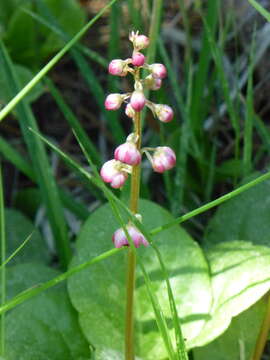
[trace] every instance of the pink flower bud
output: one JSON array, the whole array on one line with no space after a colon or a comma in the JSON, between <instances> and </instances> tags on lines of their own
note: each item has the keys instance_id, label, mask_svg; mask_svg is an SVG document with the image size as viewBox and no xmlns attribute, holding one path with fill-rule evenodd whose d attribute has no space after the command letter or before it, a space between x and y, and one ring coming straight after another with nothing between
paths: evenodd
<instances>
[{"instance_id":1,"label":"pink flower bud","mask_svg":"<svg viewBox=\"0 0 270 360\"><path fill-rule=\"evenodd\" d=\"M156 115L160 121L165 122L165 123L170 122L173 118L174 114L173 110L170 106L162 104L155 104L154 108L155 110Z\"/></svg>"},{"instance_id":2,"label":"pink flower bud","mask_svg":"<svg viewBox=\"0 0 270 360\"><path fill-rule=\"evenodd\" d=\"M136 248L138 248L141 244L148 247L149 243L148 242L140 231L133 225L127 225L126 229ZM126 235L123 228L119 228L121 229L116 230L114 234L113 235L112 240L116 248L120 248L123 246L129 246L129 243Z\"/></svg>"},{"instance_id":3,"label":"pink flower bud","mask_svg":"<svg viewBox=\"0 0 270 360\"><path fill-rule=\"evenodd\" d=\"M114 153L114 158L122 162L133 166L134 165L138 165L141 161L141 155L137 148L135 144L131 142L127 142L117 147Z\"/></svg>"},{"instance_id":4,"label":"pink flower bud","mask_svg":"<svg viewBox=\"0 0 270 360\"><path fill-rule=\"evenodd\" d=\"M137 50L146 49L144 48L148 47L149 43L149 38L147 36L143 35L139 35L135 36L133 43L135 49Z\"/></svg>"},{"instance_id":5,"label":"pink flower bud","mask_svg":"<svg viewBox=\"0 0 270 360\"><path fill-rule=\"evenodd\" d=\"M137 90L133 92L130 99L130 103L133 109L138 112L142 110L145 105L146 101L145 97L142 91L139 91Z\"/></svg>"},{"instance_id":6,"label":"pink flower bud","mask_svg":"<svg viewBox=\"0 0 270 360\"><path fill-rule=\"evenodd\" d=\"M126 180L128 175L123 171L121 170L121 166L122 164L120 162L113 159L108 161L104 163L100 171L100 174L104 182L109 183L114 188L118 188L122 187Z\"/></svg>"},{"instance_id":7,"label":"pink flower bud","mask_svg":"<svg viewBox=\"0 0 270 360\"><path fill-rule=\"evenodd\" d=\"M125 172L120 172L122 173L119 173L114 177L110 183L110 185L112 188L116 188L117 189L122 187L127 179L127 174L123 173Z\"/></svg>"},{"instance_id":8,"label":"pink flower bud","mask_svg":"<svg viewBox=\"0 0 270 360\"><path fill-rule=\"evenodd\" d=\"M128 103L125 109L125 113L128 117L133 118L135 116L135 112L131 105L129 104L131 103Z\"/></svg>"},{"instance_id":9,"label":"pink flower bud","mask_svg":"<svg viewBox=\"0 0 270 360\"><path fill-rule=\"evenodd\" d=\"M105 108L108 110L115 110L119 109L123 101L123 97L119 94L115 93L107 96L105 100Z\"/></svg>"},{"instance_id":10,"label":"pink flower bud","mask_svg":"<svg viewBox=\"0 0 270 360\"><path fill-rule=\"evenodd\" d=\"M154 153L152 161L152 166L155 172L161 173L174 167L176 162L176 156L173 150L169 147L164 146L166 147L158 147Z\"/></svg>"},{"instance_id":11,"label":"pink flower bud","mask_svg":"<svg viewBox=\"0 0 270 360\"><path fill-rule=\"evenodd\" d=\"M166 67L162 64L157 63L149 66L151 73L152 71L152 76L155 78L163 79L164 78L167 76L167 72Z\"/></svg>"},{"instance_id":12,"label":"pink flower bud","mask_svg":"<svg viewBox=\"0 0 270 360\"><path fill-rule=\"evenodd\" d=\"M155 78L151 75L148 75L145 79L145 84L149 89L154 90L159 90L161 88L162 84L162 80L159 78Z\"/></svg>"},{"instance_id":13,"label":"pink flower bud","mask_svg":"<svg viewBox=\"0 0 270 360\"><path fill-rule=\"evenodd\" d=\"M143 66L145 61L145 57L142 53L138 52L133 52L132 59L132 64L135 66Z\"/></svg>"},{"instance_id":14,"label":"pink flower bud","mask_svg":"<svg viewBox=\"0 0 270 360\"><path fill-rule=\"evenodd\" d=\"M127 74L127 66L126 62L120 59L115 59L111 61L108 67L108 70L111 75L120 76L126 76Z\"/></svg>"}]
</instances>

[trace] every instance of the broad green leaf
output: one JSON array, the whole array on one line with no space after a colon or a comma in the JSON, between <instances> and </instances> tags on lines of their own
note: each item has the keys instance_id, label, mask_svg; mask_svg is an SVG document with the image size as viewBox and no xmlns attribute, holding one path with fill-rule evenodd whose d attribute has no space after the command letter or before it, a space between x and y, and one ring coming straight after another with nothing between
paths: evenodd
<instances>
[{"instance_id":1,"label":"broad green leaf","mask_svg":"<svg viewBox=\"0 0 270 360\"><path fill-rule=\"evenodd\" d=\"M9 257L22 243L27 237L33 233L30 239L24 248L11 260L10 264L14 265L15 264L24 262L35 261L45 263L49 261L49 253L44 241L41 236L37 228L36 229L29 219L21 213L13 209L6 209L5 215L6 219L6 228L7 248L7 252L6 257Z\"/></svg>"},{"instance_id":2,"label":"broad green leaf","mask_svg":"<svg viewBox=\"0 0 270 360\"><path fill-rule=\"evenodd\" d=\"M270 249L266 247L250 244L252 243L241 241L233 241L231 242L225 242L213 247L206 252L206 256L208 260L211 274L213 299L212 306L209 318L199 336L187 344L190 347L202 346L209 343L223 333L229 326L232 318L240 314L258 301L270 288Z\"/></svg>"},{"instance_id":3,"label":"broad green leaf","mask_svg":"<svg viewBox=\"0 0 270 360\"><path fill-rule=\"evenodd\" d=\"M217 360L250 360L252 356L266 310L266 300L263 298L250 308L233 319L231 324L225 333L209 344L203 347L193 349L194 360L208 360L212 359Z\"/></svg>"},{"instance_id":4,"label":"broad green leaf","mask_svg":"<svg viewBox=\"0 0 270 360\"><path fill-rule=\"evenodd\" d=\"M229 201L221 205L207 227L204 245L209 246L221 242L235 240L235 239L249 241L253 242L254 244L270 246L269 224L270 222L270 181L268 180L251 188L244 193Z\"/></svg>"},{"instance_id":5,"label":"broad green leaf","mask_svg":"<svg viewBox=\"0 0 270 360\"><path fill-rule=\"evenodd\" d=\"M6 353L5 355L8 360L64 360L62 359L86 360L90 360L90 349L79 328L76 313L70 303L65 286L59 286L45 292L34 298L27 301L11 311L6 318ZM33 286L38 286L39 283L52 278L59 274L58 272L42 265L31 263L32 264L17 265L8 269L7 275L9 296L14 295L19 292Z\"/></svg>"},{"instance_id":6,"label":"broad green leaf","mask_svg":"<svg viewBox=\"0 0 270 360\"><path fill-rule=\"evenodd\" d=\"M51 32L43 25L37 22L26 13L18 6L12 14L9 21L7 31L5 35L5 42L9 49L11 57L17 62L25 64L32 68L34 63L37 66L49 56L49 55L58 50L63 46L63 42L58 36ZM62 27L67 34L73 35L83 27L87 15L75 0L43 0L51 11L53 15L57 18ZM21 4L26 9L39 11L39 6L32 6L30 2Z\"/></svg>"},{"instance_id":7,"label":"broad green leaf","mask_svg":"<svg viewBox=\"0 0 270 360\"><path fill-rule=\"evenodd\" d=\"M90 343L94 345L97 350L97 359L106 358L104 354L123 353L124 335L126 256L125 251L113 256L78 274L69 279L68 286L72 303L79 313L79 320L84 333ZM196 337L204 325L211 305L211 297L210 284L207 264L200 248L180 226L175 226L157 235L153 239L158 246L168 271L179 314L182 319L184 336L190 340ZM167 356L161 336L158 332L151 304L144 283L143 277L138 269L137 279L136 302L136 331L137 355L145 360L162 359ZM111 238L114 231L119 227L112 214L109 206L105 205L92 214L86 222L79 235L76 246L77 252L70 266L74 266L107 250L112 247ZM166 289L159 263L154 252L150 247L146 248L142 247L138 252L145 265L165 315L171 321ZM149 201L141 200L139 212L143 215L143 222L147 230L172 220L171 215L159 206Z\"/></svg>"}]
</instances>

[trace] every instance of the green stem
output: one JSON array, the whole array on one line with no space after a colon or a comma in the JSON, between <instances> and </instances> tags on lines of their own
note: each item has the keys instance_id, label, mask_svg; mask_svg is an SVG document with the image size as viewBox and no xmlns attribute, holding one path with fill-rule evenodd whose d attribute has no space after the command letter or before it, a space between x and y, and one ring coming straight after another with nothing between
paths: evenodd
<instances>
[{"instance_id":1,"label":"green stem","mask_svg":"<svg viewBox=\"0 0 270 360\"><path fill-rule=\"evenodd\" d=\"M128 253L127 285L126 288L127 293L126 302L126 317L125 340L125 360L134 360L134 297L135 281L136 259L136 255L132 247L130 247ZM138 211L138 204L140 188L140 164L132 167L131 181L130 204L130 209L133 214L136 214ZM139 152L141 148L141 112L136 112L134 119L135 135L139 136L136 145Z\"/></svg>"},{"instance_id":2,"label":"green stem","mask_svg":"<svg viewBox=\"0 0 270 360\"><path fill-rule=\"evenodd\" d=\"M254 353L252 359L253 360L260 360L262 356L266 343L268 339L268 336L270 328L270 293L268 293L267 302L267 307L265 316L260 333L258 337Z\"/></svg>"}]
</instances>

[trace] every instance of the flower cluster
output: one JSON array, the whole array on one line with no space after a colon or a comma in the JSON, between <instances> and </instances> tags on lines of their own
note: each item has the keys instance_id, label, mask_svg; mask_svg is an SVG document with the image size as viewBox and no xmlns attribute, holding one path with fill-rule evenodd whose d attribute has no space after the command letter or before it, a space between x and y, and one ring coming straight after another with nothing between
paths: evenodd
<instances>
[{"instance_id":1,"label":"flower cluster","mask_svg":"<svg viewBox=\"0 0 270 360\"><path fill-rule=\"evenodd\" d=\"M163 79L167 76L167 71L164 65L159 63L147 64L144 54L141 51L149 46L149 38L136 32L131 32L129 39L133 45L133 50L132 57L124 60L120 59L114 59L109 63L108 70L111 75L125 77L128 73L134 76L134 89L132 92L123 94L117 93L109 94L105 100L105 108L110 111L118 110L125 103L125 114L135 122L139 112L143 110L145 106L149 108L157 119L164 123L170 122L173 118L174 114L170 106L163 104L156 104L145 98L144 89L155 90L161 89ZM107 161L101 168L100 174L104 182L109 183L112 188L121 188L124 184L128 177L132 172L133 168L141 163L142 155L145 153L151 164L155 172L161 173L174 167L176 162L176 157L174 151L170 148L166 146L160 146L156 148L140 148L141 139L139 139L138 133L131 133L127 138L125 142L117 147L114 152L114 159ZM134 225L128 224L127 230L137 248L140 244L147 246L148 244L145 238ZM116 247L128 246L128 241L123 229L118 229L113 236L113 241ZM141 69L145 69L147 73L146 77L142 79L140 74ZM152 155L148 152L153 151Z\"/></svg>"},{"instance_id":2,"label":"flower cluster","mask_svg":"<svg viewBox=\"0 0 270 360\"><path fill-rule=\"evenodd\" d=\"M146 99L144 93L144 89L158 90L162 84L162 80L166 77L167 73L165 65L157 63L149 65L145 61L145 57L141 51L149 45L149 39L144 35L139 35L138 32L132 32L129 38L133 45L133 50L132 57L124 60L120 59L115 59L110 62L108 70L111 75L124 77L129 73L133 75L135 81L133 93L122 94L116 93L108 95L105 100L105 108L108 110L118 110L124 102L126 103L125 110L125 114L130 118L134 119L136 112L140 112L146 105L160 121L165 123L170 122L173 118L173 111L170 106L163 104L156 104ZM118 146L114 153L114 159L108 161L103 165L100 173L103 180L108 183L114 188L121 188L132 171L132 167L140 164L143 153L146 153L150 161L154 171L161 173L174 167L176 160L173 150L168 147L159 147L155 149L150 149L150 151L154 151L153 156L149 155L149 150L138 149L137 143L138 139L133 134L129 134L125 143ZM146 69L149 73L145 79L140 79L138 69Z\"/></svg>"}]
</instances>

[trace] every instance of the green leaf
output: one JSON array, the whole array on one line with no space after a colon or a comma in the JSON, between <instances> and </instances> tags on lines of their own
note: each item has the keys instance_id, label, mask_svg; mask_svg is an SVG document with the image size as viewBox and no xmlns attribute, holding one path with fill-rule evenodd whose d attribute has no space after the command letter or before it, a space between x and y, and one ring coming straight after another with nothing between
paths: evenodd
<instances>
[{"instance_id":1,"label":"green leaf","mask_svg":"<svg viewBox=\"0 0 270 360\"><path fill-rule=\"evenodd\" d=\"M29 219L19 212L13 209L6 209L5 213L6 221L7 252L6 257L10 256L22 243L31 233L33 233L28 243L9 263L13 265L19 263L25 262L34 261L45 263L49 262L49 254L44 242L38 230L34 226Z\"/></svg>"},{"instance_id":2,"label":"green leaf","mask_svg":"<svg viewBox=\"0 0 270 360\"><path fill-rule=\"evenodd\" d=\"M199 336L187 344L190 347L202 346L209 343L220 335L228 328L233 317L238 315L258 301L270 288L270 249L266 247L252 245L251 243L240 241L233 241L219 244L208 250L206 254L209 264L212 280L212 289L213 297L212 306L209 318Z\"/></svg>"},{"instance_id":3,"label":"green leaf","mask_svg":"<svg viewBox=\"0 0 270 360\"><path fill-rule=\"evenodd\" d=\"M220 360L240 360L251 359L259 333L266 310L266 303L265 298L263 298L249 309L233 319L231 324L224 334L206 346L194 349L193 352L194 360L207 360L211 359Z\"/></svg>"},{"instance_id":4,"label":"green leaf","mask_svg":"<svg viewBox=\"0 0 270 360\"><path fill-rule=\"evenodd\" d=\"M206 232L204 245L209 246L221 242L235 240L235 239L249 241L253 242L254 244L270 246L269 226L270 218L270 195L269 191L270 181L268 180L248 190L243 194L241 194L228 202L221 205L209 223Z\"/></svg>"},{"instance_id":5,"label":"green leaf","mask_svg":"<svg viewBox=\"0 0 270 360\"><path fill-rule=\"evenodd\" d=\"M124 326L126 263L125 252L122 252L95 265L90 269L75 275L69 279L68 286L72 303L79 313L80 324L86 337L97 349L97 358L104 359L106 353L123 353L124 335ZM155 243L159 248L169 275L178 311L182 319L184 336L190 340L198 335L205 323L211 304L211 298L210 283L207 264L200 248L180 226L175 226L161 233L154 237ZM147 360L164 358L167 354L156 325L154 315L141 272L137 272L136 307L136 331L137 355ZM109 206L105 204L91 215L83 227L77 241L77 253L71 264L72 267L83 262L90 257L100 254L112 247L111 238L113 233L119 226L113 216ZM139 248L138 253L145 265L165 315L171 324L172 322L166 287L158 261L152 248ZM147 230L172 220L171 214L150 201L140 200L140 212Z\"/></svg>"},{"instance_id":6,"label":"green leaf","mask_svg":"<svg viewBox=\"0 0 270 360\"><path fill-rule=\"evenodd\" d=\"M61 360L65 359L84 360L89 360L90 356L90 350L79 328L76 313L73 309L68 298L67 292L65 286L58 286L22 304L13 310L7 315L6 338L6 356L8 360L48 360ZM8 269L8 290L9 296L20 291L52 278L58 274L58 272L42 265L32 263L30 264L18 265Z\"/></svg>"},{"instance_id":7,"label":"green leaf","mask_svg":"<svg viewBox=\"0 0 270 360\"><path fill-rule=\"evenodd\" d=\"M16 7L16 10L12 13L5 36L5 42L8 46L12 58L19 63L23 63L32 68L34 63L38 67L49 55L58 50L63 46L63 42L56 34L49 32L45 26L39 23L38 23L21 9L21 7ZM52 13L58 20L64 30L70 35L76 34L84 24L86 19L86 14L75 0L44 0L46 4ZM40 5L33 6L29 2L23 5L23 7L30 10L35 10L41 15Z\"/></svg>"}]
</instances>

